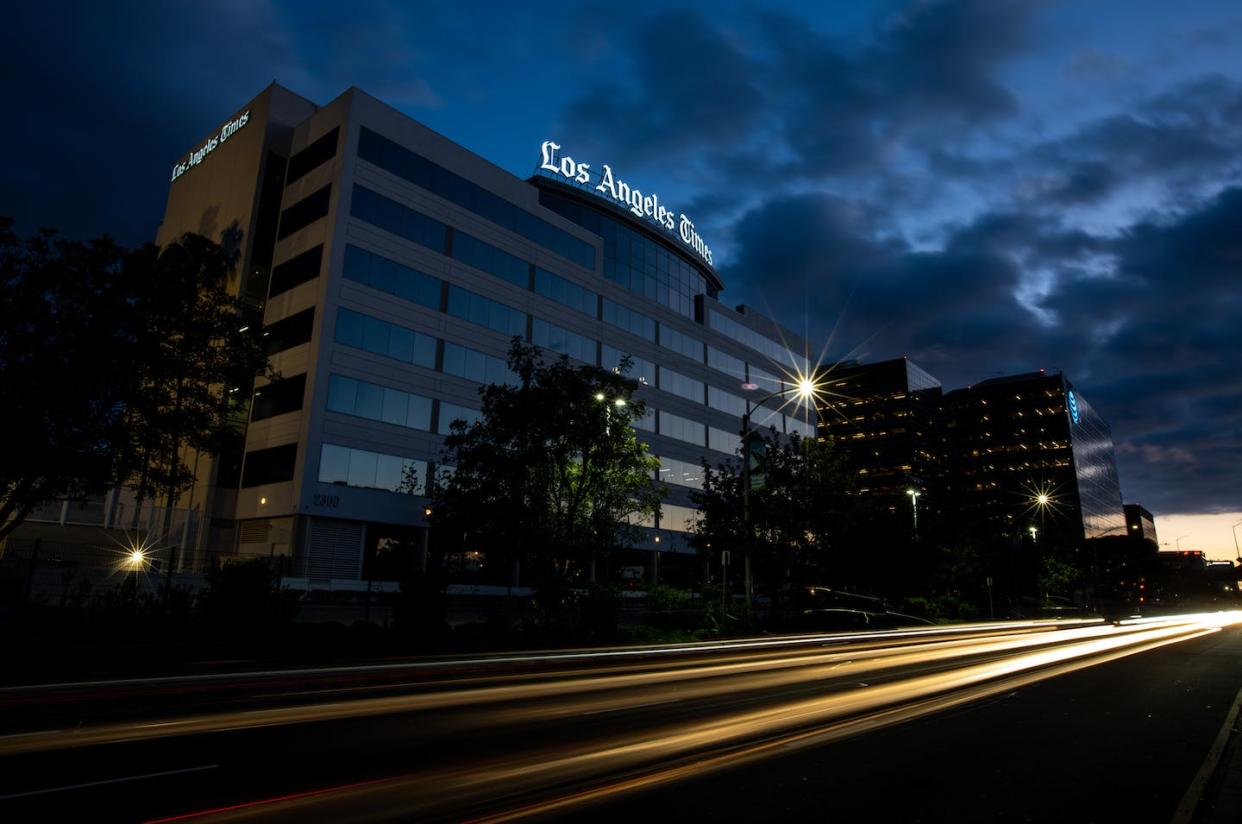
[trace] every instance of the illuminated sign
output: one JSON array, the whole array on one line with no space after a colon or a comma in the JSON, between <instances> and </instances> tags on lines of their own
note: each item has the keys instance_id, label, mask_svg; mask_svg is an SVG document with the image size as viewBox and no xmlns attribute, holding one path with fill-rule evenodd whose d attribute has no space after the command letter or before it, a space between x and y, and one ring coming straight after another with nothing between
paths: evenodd
<instances>
[{"instance_id":1,"label":"illuminated sign","mask_svg":"<svg viewBox=\"0 0 1242 824\"><path fill-rule=\"evenodd\" d=\"M1067 395L1067 405L1072 421L1076 426L1079 422L1079 412L1077 399L1073 390L1070 390Z\"/></svg>"},{"instance_id":2,"label":"illuminated sign","mask_svg":"<svg viewBox=\"0 0 1242 824\"><path fill-rule=\"evenodd\" d=\"M713 261L711 249L697 232L693 223L684 213L676 213L665 206L657 194L646 194L617 177L609 165L602 164L599 176L593 176L591 164L578 162L571 157L560 154L561 145L545 140L542 144L539 169L561 177L581 187L593 187L595 191L621 205L638 217L647 219L677 237L710 265Z\"/></svg>"},{"instance_id":3,"label":"illuminated sign","mask_svg":"<svg viewBox=\"0 0 1242 824\"><path fill-rule=\"evenodd\" d=\"M175 164L172 170L170 181L175 181L192 167L198 165L218 146L234 134L249 122L251 112L248 110L236 119L228 122L222 127L219 133L209 138L199 149L191 151L186 159Z\"/></svg>"}]
</instances>

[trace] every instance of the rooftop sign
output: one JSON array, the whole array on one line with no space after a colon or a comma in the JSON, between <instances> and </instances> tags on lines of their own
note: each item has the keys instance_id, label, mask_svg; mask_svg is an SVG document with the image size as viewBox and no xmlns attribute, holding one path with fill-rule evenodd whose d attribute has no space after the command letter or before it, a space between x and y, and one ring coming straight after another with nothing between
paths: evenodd
<instances>
[{"instance_id":1,"label":"rooftop sign","mask_svg":"<svg viewBox=\"0 0 1242 824\"><path fill-rule=\"evenodd\" d=\"M561 146L553 141L544 141L541 146L539 170L561 177L581 188L591 188L601 196L617 203L638 217L647 219L678 238L682 243L690 247L710 266L713 262L711 249L697 232L693 223L684 213L676 213L667 208L656 194L645 194L617 177L609 165L601 164L599 174L592 173L591 164L578 162L574 158L560 154Z\"/></svg>"},{"instance_id":2,"label":"rooftop sign","mask_svg":"<svg viewBox=\"0 0 1242 824\"><path fill-rule=\"evenodd\" d=\"M222 127L219 133L207 139L200 149L191 151L187 157L173 166L170 182L176 180L192 167L200 164L218 145L226 140L248 123L250 118L250 111L248 110L236 119L228 122Z\"/></svg>"}]
</instances>

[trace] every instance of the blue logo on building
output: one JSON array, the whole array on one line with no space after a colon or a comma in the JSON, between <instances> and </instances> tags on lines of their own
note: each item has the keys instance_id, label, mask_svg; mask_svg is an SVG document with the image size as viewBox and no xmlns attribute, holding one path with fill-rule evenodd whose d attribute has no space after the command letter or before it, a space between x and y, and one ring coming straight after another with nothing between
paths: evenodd
<instances>
[{"instance_id":1,"label":"blue logo on building","mask_svg":"<svg viewBox=\"0 0 1242 824\"><path fill-rule=\"evenodd\" d=\"M1079 414L1077 398L1073 390L1069 390L1067 397L1067 403L1069 412L1072 420L1076 426L1079 422Z\"/></svg>"}]
</instances>

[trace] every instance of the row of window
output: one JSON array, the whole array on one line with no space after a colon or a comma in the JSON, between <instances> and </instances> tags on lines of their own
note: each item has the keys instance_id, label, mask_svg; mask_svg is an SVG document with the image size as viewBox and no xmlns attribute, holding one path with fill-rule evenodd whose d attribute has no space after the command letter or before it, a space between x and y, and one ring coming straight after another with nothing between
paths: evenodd
<instances>
[{"instance_id":1,"label":"row of window","mask_svg":"<svg viewBox=\"0 0 1242 824\"><path fill-rule=\"evenodd\" d=\"M709 287L702 273L680 255L620 221L563 196L547 191L540 191L540 203L602 238L604 249L603 276L630 290L656 301L686 317L695 317L694 301L696 296L705 293L715 298L717 290Z\"/></svg>"},{"instance_id":2,"label":"row of window","mask_svg":"<svg viewBox=\"0 0 1242 824\"><path fill-rule=\"evenodd\" d=\"M806 366L804 359L794 354L785 346L767 337L716 311L707 312L709 326L730 338L763 354L776 363L783 365L799 365L805 372Z\"/></svg>"},{"instance_id":3,"label":"row of window","mask_svg":"<svg viewBox=\"0 0 1242 824\"><path fill-rule=\"evenodd\" d=\"M318 480L322 483L347 485L353 487L377 489L395 492L411 492L422 495L425 491L428 465L426 461L324 443L321 452Z\"/></svg>"},{"instance_id":4,"label":"row of window","mask_svg":"<svg viewBox=\"0 0 1242 824\"><path fill-rule=\"evenodd\" d=\"M334 128L292 156L288 163L287 170L286 187L328 161L335 156L338 142L339 128Z\"/></svg>"},{"instance_id":5,"label":"row of window","mask_svg":"<svg viewBox=\"0 0 1242 824\"><path fill-rule=\"evenodd\" d=\"M592 291L451 228L365 188L356 185L351 214L362 219L511 282L523 289L533 288L536 293L655 342L698 363L719 364L729 374L745 381L746 369L743 361L706 346L694 337L666 325L659 325L650 317L601 297ZM432 308L441 308L439 293L443 286L443 280L347 244L344 277ZM482 324L507 334L524 335L516 329L525 317L514 309L493 301L486 311L488 321ZM752 365L750 379L763 387L779 388L780 380ZM561 349L554 349L594 364L595 356L583 357ZM491 312L508 317L493 321Z\"/></svg>"},{"instance_id":6,"label":"row of window","mask_svg":"<svg viewBox=\"0 0 1242 824\"><path fill-rule=\"evenodd\" d=\"M410 182L591 270L595 270L595 250L592 245L518 207L501 197L364 127L361 132L358 150L358 157Z\"/></svg>"},{"instance_id":7,"label":"row of window","mask_svg":"<svg viewBox=\"0 0 1242 824\"><path fill-rule=\"evenodd\" d=\"M277 238L279 240L284 238L320 219L327 215L330 203L331 185L328 184L285 209L281 213Z\"/></svg>"}]
</instances>

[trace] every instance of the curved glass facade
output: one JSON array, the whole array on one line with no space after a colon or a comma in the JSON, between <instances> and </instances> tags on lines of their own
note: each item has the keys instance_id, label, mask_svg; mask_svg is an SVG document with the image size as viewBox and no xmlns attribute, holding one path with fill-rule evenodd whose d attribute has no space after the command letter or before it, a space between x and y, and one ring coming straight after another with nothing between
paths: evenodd
<instances>
[{"instance_id":1,"label":"curved glass facade","mask_svg":"<svg viewBox=\"0 0 1242 824\"><path fill-rule=\"evenodd\" d=\"M701 293L716 298L719 291L710 286L706 277L687 258L670 251L667 247L621 221L554 192L541 190L539 203L599 236L604 240L604 277L690 318L695 316L695 297Z\"/></svg>"}]
</instances>

